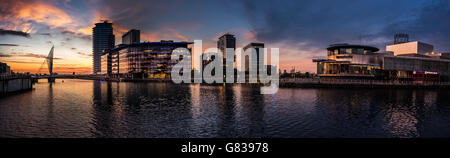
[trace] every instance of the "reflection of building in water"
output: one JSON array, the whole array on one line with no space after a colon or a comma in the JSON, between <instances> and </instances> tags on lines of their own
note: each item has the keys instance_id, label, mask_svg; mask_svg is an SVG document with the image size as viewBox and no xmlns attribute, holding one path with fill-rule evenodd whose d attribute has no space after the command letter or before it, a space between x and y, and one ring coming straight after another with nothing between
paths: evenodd
<instances>
[{"instance_id":1,"label":"reflection of building in water","mask_svg":"<svg viewBox=\"0 0 450 158\"><path fill-rule=\"evenodd\" d=\"M120 93L114 93L113 89L114 89L111 82L93 81L93 117L92 122L94 130L93 134L97 137L117 137L119 132L120 128L118 128L118 124L123 113L122 108L118 105L114 104L114 96L118 96Z\"/></svg>"},{"instance_id":2,"label":"reflection of building in water","mask_svg":"<svg viewBox=\"0 0 450 158\"><path fill-rule=\"evenodd\" d=\"M237 129L241 129L240 136L245 137L263 137L265 134L265 123L264 119L265 111L264 112L265 104L264 95L260 94L260 90L257 88L247 87L244 85L233 85L233 100L235 105L234 108L236 120L236 124L234 125Z\"/></svg>"},{"instance_id":3,"label":"reflection of building in water","mask_svg":"<svg viewBox=\"0 0 450 158\"><path fill-rule=\"evenodd\" d=\"M395 137L425 137L430 136L427 130L431 124L431 126L436 125L438 120L434 120L436 113L430 113L430 111L436 111L435 106L440 102L439 99L438 92L434 90L402 90L388 91L388 93L382 95L386 97L383 102L386 110L382 113L387 126L382 128ZM386 91L381 91L382 93L386 93ZM383 105L382 103L377 105ZM377 98L376 96L373 98Z\"/></svg>"},{"instance_id":4,"label":"reflection of building in water","mask_svg":"<svg viewBox=\"0 0 450 158\"><path fill-rule=\"evenodd\" d=\"M430 73L442 75L447 80L450 75L450 61L447 54L439 53L435 53L432 45L417 41L412 42L397 42L396 44L388 45L386 48L387 51L381 51L377 48L369 46L359 45L341 44L331 45L328 49L328 59L315 59L312 61L317 63L317 72L320 77L342 77L353 78L357 77L370 78L397 79L401 78L408 79L412 79L414 74Z\"/></svg>"}]
</instances>

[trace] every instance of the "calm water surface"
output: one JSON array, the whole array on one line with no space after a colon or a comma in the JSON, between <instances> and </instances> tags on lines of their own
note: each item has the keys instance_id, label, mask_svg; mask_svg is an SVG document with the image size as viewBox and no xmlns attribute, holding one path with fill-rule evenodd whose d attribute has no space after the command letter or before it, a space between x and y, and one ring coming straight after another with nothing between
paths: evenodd
<instances>
[{"instance_id":1,"label":"calm water surface","mask_svg":"<svg viewBox=\"0 0 450 158\"><path fill-rule=\"evenodd\" d=\"M280 137L284 138L327 137L450 137L450 90L414 90L400 89L396 90L376 89L313 89L281 88L275 95L261 95L258 88L241 85L209 86L195 84L189 85L179 85L168 83L149 83L105 82L85 80L58 80L53 85L41 80L32 91L0 98L0 137L161 137L165 138L172 137L180 138L189 137Z\"/></svg>"}]
</instances>

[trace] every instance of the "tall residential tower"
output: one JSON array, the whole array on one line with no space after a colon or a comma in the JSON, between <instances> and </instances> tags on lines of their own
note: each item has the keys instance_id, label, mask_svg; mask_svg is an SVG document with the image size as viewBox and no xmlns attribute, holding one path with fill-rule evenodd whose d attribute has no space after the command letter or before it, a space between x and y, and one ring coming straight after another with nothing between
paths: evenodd
<instances>
[{"instance_id":1,"label":"tall residential tower","mask_svg":"<svg viewBox=\"0 0 450 158\"><path fill-rule=\"evenodd\" d=\"M93 74L96 74L101 72L101 56L110 49L113 49L115 44L115 37L113 33L113 29L112 24L107 21L105 21L101 23L96 23L94 28L93 29Z\"/></svg>"}]
</instances>

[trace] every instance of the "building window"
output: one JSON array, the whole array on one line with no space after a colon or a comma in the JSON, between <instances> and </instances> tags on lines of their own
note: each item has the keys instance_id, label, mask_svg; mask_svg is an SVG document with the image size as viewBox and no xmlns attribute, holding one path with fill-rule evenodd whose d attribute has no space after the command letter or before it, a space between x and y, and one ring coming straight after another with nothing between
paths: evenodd
<instances>
[{"instance_id":1,"label":"building window","mask_svg":"<svg viewBox=\"0 0 450 158\"><path fill-rule=\"evenodd\" d=\"M344 48L340 48L339 50L339 54L346 54L346 49Z\"/></svg>"},{"instance_id":2,"label":"building window","mask_svg":"<svg viewBox=\"0 0 450 158\"><path fill-rule=\"evenodd\" d=\"M352 48L347 48L346 50L346 54L351 54L352 52Z\"/></svg>"}]
</instances>

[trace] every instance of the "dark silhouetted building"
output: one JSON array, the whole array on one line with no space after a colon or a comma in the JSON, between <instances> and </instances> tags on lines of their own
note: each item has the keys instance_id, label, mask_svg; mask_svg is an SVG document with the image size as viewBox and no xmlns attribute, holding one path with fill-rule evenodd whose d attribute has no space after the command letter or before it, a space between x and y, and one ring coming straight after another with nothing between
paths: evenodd
<instances>
[{"instance_id":1,"label":"dark silhouetted building","mask_svg":"<svg viewBox=\"0 0 450 158\"><path fill-rule=\"evenodd\" d=\"M112 24L107 21L105 21L101 23L96 23L94 28L93 29L93 73L96 74L101 72L101 67L102 69L101 62L101 57L104 53L110 49L113 49L115 44L115 37L113 33L113 29Z\"/></svg>"},{"instance_id":2,"label":"dark silhouetted building","mask_svg":"<svg viewBox=\"0 0 450 158\"><path fill-rule=\"evenodd\" d=\"M217 48L221 51L222 51L224 59L225 59L227 55L226 54L226 48L231 48L236 49L236 37L235 39L234 35L226 33L220 37L219 38L217 45Z\"/></svg>"},{"instance_id":3,"label":"dark silhouetted building","mask_svg":"<svg viewBox=\"0 0 450 158\"><path fill-rule=\"evenodd\" d=\"M9 75L11 73L10 66L9 66L5 63L0 62L0 74L5 75Z\"/></svg>"},{"instance_id":4,"label":"dark silhouetted building","mask_svg":"<svg viewBox=\"0 0 450 158\"><path fill-rule=\"evenodd\" d=\"M255 57L257 62L252 64L254 65L252 66L256 67L257 73L259 69L259 64L260 62L264 62L264 52L260 52L259 48L264 48L264 43L250 43L243 48L244 50L245 51L250 48L254 48L256 50L256 54L257 56ZM247 56L245 56L245 71L248 72L249 70L249 57ZM259 58L261 55L261 59Z\"/></svg>"},{"instance_id":5,"label":"dark silhouetted building","mask_svg":"<svg viewBox=\"0 0 450 158\"><path fill-rule=\"evenodd\" d=\"M234 55L234 61L233 65L227 65L226 62L227 55L226 50L226 48L233 48L235 51L236 47L236 39L234 35L227 33L219 37L219 39L217 43L217 47L223 54L223 73L226 74L226 68L229 66L236 67L236 60L235 62L236 57ZM226 79L224 76L224 80ZM233 69L234 71L234 68Z\"/></svg>"},{"instance_id":6,"label":"dark silhouetted building","mask_svg":"<svg viewBox=\"0 0 450 158\"><path fill-rule=\"evenodd\" d=\"M129 44L136 43L140 43L140 30L132 29L126 33L122 36L122 44Z\"/></svg>"}]
</instances>

